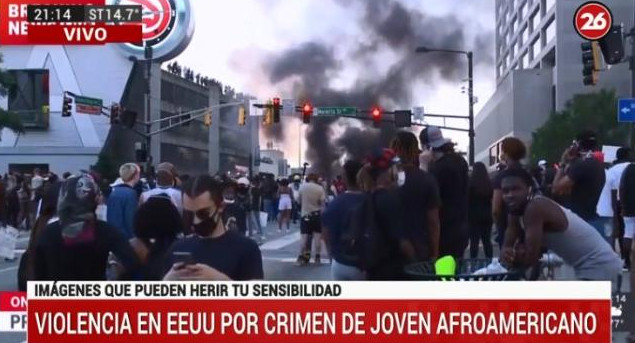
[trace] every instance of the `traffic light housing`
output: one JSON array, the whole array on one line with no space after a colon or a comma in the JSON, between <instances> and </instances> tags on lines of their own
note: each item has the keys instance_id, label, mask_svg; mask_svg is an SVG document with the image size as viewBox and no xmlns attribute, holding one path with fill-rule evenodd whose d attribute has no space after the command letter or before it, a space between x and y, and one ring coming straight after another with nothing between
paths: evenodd
<instances>
[{"instance_id":1,"label":"traffic light housing","mask_svg":"<svg viewBox=\"0 0 635 343\"><path fill-rule=\"evenodd\" d=\"M599 82L599 72L601 68L602 64L602 58L599 43L594 41L595 42L584 42L581 44L583 68L582 72L583 76L583 82L584 86L595 85Z\"/></svg>"},{"instance_id":2,"label":"traffic light housing","mask_svg":"<svg viewBox=\"0 0 635 343\"><path fill-rule=\"evenodd\" d=\"M63 96L63 98L62 117L70 117L72 114L72 103L73 101L71 97L65 92Z\"/></svg>"},{"instance_id":3,"label":"traffic light housing","mask_svg":"<svg viewBox=\"0 0 635 343\"><path fill-rule=\"evenodd\" d=\"M275 123L279 123L280 121L280 113L281 105L280 98L276 98L278 97L274 98L273 97L272 106L273 122Z\"/></svg>"},{"instance_id":4,"label":"traffic light housing","mask_svg":"<svg viewBox=\"0 0 635 343\"><path fill-rule=\"evenodd\" d=\"M616 64L621 63L624 58L625 54L624 41L623 29L621 25L617 25L612 27L610 31L601 39L598 42L605 61L608 65L612 65Z\"/></svg>"},{"instance_id":5,"label":"traffic light housing","mask_svg":"<svg viewBox=\"0 0 635 343\"><path fill-rule=\"evenodd\" d=\"M273 122L273 108L272 103L270 100L267 105L266 107L265 105L263 116L263 124L266 125L271 125Z\"/></svg>"},{"instance_id":6,"label":"traffic light housing","mask_svg":"<svg viewBox=\"0 0 635 343\"><path fill-rule=\"evenodd\" d=\"M373 121L373 125L376 129L377 128L381 127L382 115L381 110L377 107L376 107L371 110L371 117Z\"/></svg>"},{"instance_id":7,"label":"traffic light housing","mask_svg":"<svg viewBox=\"0 0 635 343\"><path fill-rule=\"evenodd\" d=\"M123 110L119 115L120 122L124 125L129 128L133 128L136 123L138 114L134 111L128 110Z\"/></svg>"},{"instance_id":8,"label":"traffic light housing","mask_svg":"<svg viewBox=\"0 0 635 343\"><path fill-rule=\"evenodd\" d=\"M238 125L242 126L246 125L246 111L244 106L240 106L238 112L239 110L238 117Z\"/></svg>"},{"instance_id":9,"label":"traffic light housing","mask_svg":"<svg viewBox=\"0 0 635 343\"><path fill-rule=\"evenodd\" d=\"M116 124L118 124L120 121L121 107L117 104L113 104L110 109L110 121L111 125Z\"/></svg>"},{"instance_id":10,"label":"traffic light housing","mask_svg":"<svg viewBox=\"0 0 635 343\"><path fill-rule=\"evenodd\" d=\"M205 113L204 118L204 125L209 128L212 124L212 118L211 113Z\"/></svg>"},{"instance_id":11,"label":"traffic light housing","mask_svg":"<svg viewBox=\"0 0 635 343\"><path fill-rule=\"evenodd\" d=\"M395 127L398 128L403 128L410 127L412 123L412 112L409 110L404 110L400 111L395 111L394 114L395 118L394 119Z\"/></svg>"},{"instance_id":12,"label":"traffic light housing","mask_svg":"<svg viewBox=\"0 0 635 343\"><path fill-rule=\"evenodd\" d=\"M308 103L307 103L303 105L302 110L302 115L303 123L308 124L309 124L311 119L311 115L313 114L313 107Z\"/></svg>"}]
</instances>

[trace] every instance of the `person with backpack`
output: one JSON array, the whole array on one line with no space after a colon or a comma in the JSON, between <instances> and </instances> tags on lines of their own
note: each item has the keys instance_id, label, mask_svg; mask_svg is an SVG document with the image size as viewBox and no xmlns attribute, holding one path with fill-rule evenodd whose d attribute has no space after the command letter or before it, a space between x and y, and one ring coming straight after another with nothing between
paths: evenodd
<instances>
[{"instance_id":1,"label":"person with backpack","mask_svg":"<svg viewBox=\"0 0 635 343\"><path fill-rule=\"evenodd\" d=\"M418 260L415 248L408 237L408 229L404 222L404 216L402 202L397 182L399 172L398 167L399 159L392 149L376 149L367 158L366 163L359 173L358 182L364 193L364 200L350 215L350 223L342 235L342 254L348 258L353 259L361 269L365 272L367 280L409 280L404 271L405 266Z\"/></svg>"},{"instance_id":2,"label":"person with backpack","mask_svg":"<svg viewBox=\"0 0 635 343\"><path fill-rule=\"evenodd\" d=\"M327 207L322 215L323 230L322 234L330 256L333 260L331 266L331 273L333 280L343 281L348 280L365 280L365 275L356 261L350 258L341 253L342 247L342 232L346 230L350 230L351 216L354 210L362 204L365 196L357 185L357 176L363 165L359 161L349 160L344 164L343 168L346 176L345 181L347 190L334 199Z\"/></svg>"}]
</instances>

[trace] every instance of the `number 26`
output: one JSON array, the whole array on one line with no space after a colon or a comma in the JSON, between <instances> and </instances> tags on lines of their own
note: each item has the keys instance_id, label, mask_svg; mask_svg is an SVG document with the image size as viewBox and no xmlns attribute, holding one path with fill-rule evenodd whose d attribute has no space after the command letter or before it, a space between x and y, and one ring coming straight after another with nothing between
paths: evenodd
<instances>
[{"instance_id":1,"label":"number 26","mask_svg":"<svg viewBox=\"0 0 635 343\"><path fill-rule=\"evenodd\" d=\"M606 19L604 17L605 13L600 13L595 17L590 13L583 13L580 18L586 20L586 22L581 28L581 30L604 30L608 24Z\"/></svg>"}]
</instances>

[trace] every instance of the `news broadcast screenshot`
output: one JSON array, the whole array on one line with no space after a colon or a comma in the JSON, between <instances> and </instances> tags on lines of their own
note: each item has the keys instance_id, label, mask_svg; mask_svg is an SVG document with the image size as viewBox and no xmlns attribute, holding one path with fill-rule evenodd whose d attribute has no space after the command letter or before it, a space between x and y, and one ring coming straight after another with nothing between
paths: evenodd
<instances>
[{"instance_id":1,"label":"news broadcast screenshot","mask_svg":"<svg viewBox=\"0 0 635 343\"><path fill-rule=\"evenodd\" d=\"M224 0L0 0L0 343L420 343L635 343L635 302L631 291L635 246L635 0Z\"/></svg>"}]
</instances>

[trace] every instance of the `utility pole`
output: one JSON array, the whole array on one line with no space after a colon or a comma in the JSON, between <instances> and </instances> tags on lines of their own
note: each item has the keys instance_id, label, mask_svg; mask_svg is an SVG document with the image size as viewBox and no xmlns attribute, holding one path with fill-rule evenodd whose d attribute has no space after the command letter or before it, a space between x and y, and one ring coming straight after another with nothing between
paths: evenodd
<instances>
[{"instance_id":1,"label":"utility pole","mask_svg":"<svg viewBox=\"0 0 635 343\"><path fill-rule=\"evenodd\" d=\"M631 29L629 34L631 42L630 69L631 71L631 98L635 98L635 6L633 12L633 25ZM633 139L633 132L635 123L630 123L629 128L628 141L629 139L628 145L632 150L634 146Z\"/></svg>"},{"instance_id":2,"label":"utility pole","mask_svg":"<svg viewBox=\"0 0 635 343\"><path fill-rule=\"evenodd\" d=\"M151 143L152 145L151 125L152 127L151 108L151 81L152 65L153 51L151 46L148 43L145 48L146 76L146 86L145 117L145 138L146 161L144 169L146 173L149 173L152 164Z\"/></svg>"},{"instance_id":3,"label":"utility pole","mask_svg":"<svg viewBox=\"0 0 635 343\"><path fill-rule=\"evenodd\" d=\"M468 64L468 88L469 110L469 115L468 113L469 121L469 164L470 166L474 165L475 157L475 141L474 118L474 105L473 82L473 53L470 51L467 52Z\"/></svg>"}]
</instances>

